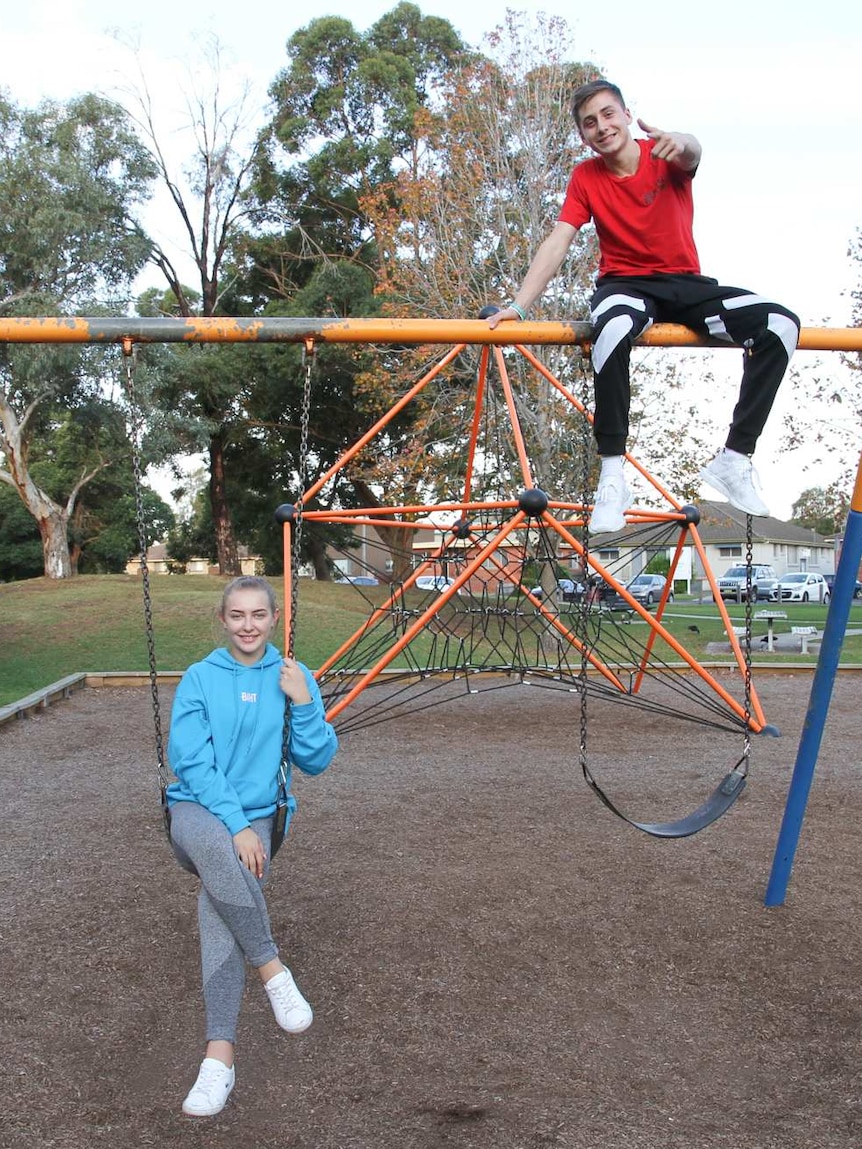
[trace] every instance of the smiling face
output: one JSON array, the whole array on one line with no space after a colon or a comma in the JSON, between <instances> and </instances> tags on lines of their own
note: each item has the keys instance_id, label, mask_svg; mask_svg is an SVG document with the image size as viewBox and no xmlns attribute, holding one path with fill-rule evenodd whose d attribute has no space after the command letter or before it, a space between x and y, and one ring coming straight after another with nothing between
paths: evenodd
<instances>
[{"instance_id":1,"label":"smiling face","mask_svg":"<svg viewBox=\"0 0 862 1149\"><path fill-rule=\"evenodd\" d=\"M278 620L278 610L273 611L269 597L264 589L252 588L237 588L230 593L226 600L221 618L225 629L229 650L237 661L245 665L252 665L259 660Z\"/></svg>"},{"instance_id":2,"label":"smiling face","mask_svg":"<svg viewBox=\"0 0 862 1149\"><path fill-rule=\"evenodd\" d=\"M613 164L629 150L634 142L630 132L631 114L609 90L601 90L588 99L578 110L578 125L581 136L588 147L607 162Z\"/></svg>"}]
</instances>

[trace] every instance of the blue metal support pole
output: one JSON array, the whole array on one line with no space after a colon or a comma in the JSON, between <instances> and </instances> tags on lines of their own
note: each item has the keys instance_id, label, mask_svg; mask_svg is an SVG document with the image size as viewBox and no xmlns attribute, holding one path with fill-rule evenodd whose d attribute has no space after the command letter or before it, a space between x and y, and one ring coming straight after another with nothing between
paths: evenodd
<instances>
[{"instance_id":1,"label":"blue metal support pole","mask_svg":"<svg viewBox=\"0 0 862 1149\"><path fill-rule=\"evenodd\" d=\"M862 458L835 578L821 646L810 695L808 709L799 745L765 899L767 907L783 904L798 843L828 710L862 555Z\"/></svg>"}]
</instances>

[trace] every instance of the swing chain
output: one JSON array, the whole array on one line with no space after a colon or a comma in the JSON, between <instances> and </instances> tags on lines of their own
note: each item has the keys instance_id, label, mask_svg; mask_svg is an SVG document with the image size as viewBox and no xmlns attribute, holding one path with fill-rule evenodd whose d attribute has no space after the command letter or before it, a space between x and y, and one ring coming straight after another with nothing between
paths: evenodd
<instances>
[{"instance_id":1,"label":"swing chain","mask_svg":"<svg viewBox=\"0 0 862 1149\"><path fill-rule=\"evenodd\" d=\"M291 558L291 614L288 640L290 654L294 652L295 633L298 599L298 574L301 557L301 546L303 522L303 501L307 480L307 463L312 384L315 348L314 339L305 339L303 351L304 379L301 405L299 458L298 465L298 480L300 495L295 504L296 512L292 539Z\"/></svg>"},{"instance_id":2,"label":"swing chain","mask_svg":"<svg viewBox=\"0 0 862 1149\"><path fill-rule=\"evenodd\" d=\"M589 425L586 415L590 398L590 372L581 361L581 398L583 413L581 424L581 492L582 514L584 522L582 534L584 552L582 557L584 585L578 613L581 624L581 660L579 680L580 698L579 762L583 775L588 778L587 740L588 726L587 685L591 595L589 565L589 527L586 515L586 505L589 499L590 475L590 444ZM588 348L585 353L591 364Z\"/></svg>"},{"instance_id":3,"label":"swing chain","mask_svg":"<svg viewBox=\"0 0 862 1149\"><path fill-rule=\"evenodd\" d=\"M744 669L744 720L745 726L742 761L747 770L751 751L751 734L750 729L752 682L752 626L753 554L753 521L751 515L746 515L746 596L745 619Z\"/></svg>"},{"instance_id":4,"label":"swing chain","mask_svg":"<svg viewBox=\"0 0 862 1149\"><path fill-rule=\"evenodd\" d=\"M285 579L290 578L290 621L288 629L286 654L293 657L295 648L295 636L298 602L298 573L301 556L301 543L303 519L302 511L306 482L307 462L314 352L314 340L309 338L305 340L302 361L305 368L301 408L298 482L300 494L295 503L295 514L291 539L290 570L285 572ZM289 743L290 739L290 702L285 698L285 704L282 731L282 754L277 779L278 792L277 807L270 840L270 857L274 858L283 840L290 773Z\"/></svg>"},{"instance_id":5,"label":"swing chain","mask_svg":"<svg viewBox=\"0 0 862 1149\"><path fill-rule=\"evenodd\" d=\"M134 485L135 509L140 556L139 561L142 579L142 592L151 694L152 698L159 785L164 806L165 793L169 780L166 767L162 729L155 649L152 602L147 555L147 532L143 500L141 457L143 436L143 418L136 394L134 372L135 349L131 340L124 340L122 346L126 372L126 388L130 412L130 423L131 457Z\"/></svg>"}]
</instances>

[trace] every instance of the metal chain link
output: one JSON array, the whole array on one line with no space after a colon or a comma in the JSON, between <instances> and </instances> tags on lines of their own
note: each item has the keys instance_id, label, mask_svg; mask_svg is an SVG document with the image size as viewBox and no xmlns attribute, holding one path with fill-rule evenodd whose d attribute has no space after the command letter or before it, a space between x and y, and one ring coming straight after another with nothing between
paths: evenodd
<instances>
[{"instance_id":1,"label":"metal chain link","mask_svg":"<svg viewBox=\"0 0 862 1149\"><path fill-rule=\"evenodd\" d=\"M163 808L166 803L165 794L169 781L165 758L162 728L155 647L151 591L147 558L148 541L143 500L141 457L143 434L143 416L137 400L134 373L135 348L129 340L122 343L126 372L126 389L130 410L131 456L134 485L135 510L140 556L139 561L142 579L142 595L155 735L158 779Z\"/></svg>"},{"instance_id":2,"label":"metal chain link","mask_svg":"<svg viewBox=\"0 0 862 1149\"><path fill-rule=\"evenodd\" d=\"M751 751L751 733L750 729L752 682L752 631L753 613L752 609L753 573L753 521L751 515L746 515L746 587L744 669L744 717L745 725L742 761L747 769Z\"/></svg>"},{"instance_id":3,"label":"metal chain link","mask_svg":"<svg viewBox=\"0 0 862 1149\"><path fill-rule=\"evenodd\" d=\"M298 573L301 560L301 548L303 521L303 499L306 490L308 446L313 370L315 349L313 340L306 340L303 352L304 380L301 408L299 461L298 466L298 482L300 494L295 503L291 556L291 618L288 639L289 649L288 653L292 655L294 650L298 599Z\"/></svg>"},{"instance_id":4,"label":"metal chain link","mask_svg":"<svg viewBox=\"0 0 862 1149\"><path fill-rule=\"evenodd\" d=\"M591 373L582 362L581 402L583 407L581 443L581 499L584 524L582 537L584 550L583 561L584 586L579 613L581 624L581 663L579 679L580 695L579 763L584 776L588 775L587 748L588 710L587 701L588 657L591 602L589 566L589 527L586 515L586 506L589 497L590 483L590 426L586 415L590 398L590 383ZM587 347L585 354L590 355Z\"/></svg>"},{"instance_id":5,"label":"metal chain link","mask_svg":"<svg viewBox=\"0 0 862 1149\"><path fill-rule=\"evenodd\" d=\"M302 514L307 475L307 463L314 353L314 342L310 339L304 343L303 362L305 368L300 423L300 444L298 468L298 484L300 493L294 504L295 513L292 526L290 570L285 572L285 578L290 578L290 623L288 628L286 656L294 656L298 599L299 567L301 559L301 549L303 518ZM282 732L282 758L279 774L280 795L286 796L289 771L290 705L286 699ZM278 846L273 842L273 856Z\"/></svg>"}]
</instances>

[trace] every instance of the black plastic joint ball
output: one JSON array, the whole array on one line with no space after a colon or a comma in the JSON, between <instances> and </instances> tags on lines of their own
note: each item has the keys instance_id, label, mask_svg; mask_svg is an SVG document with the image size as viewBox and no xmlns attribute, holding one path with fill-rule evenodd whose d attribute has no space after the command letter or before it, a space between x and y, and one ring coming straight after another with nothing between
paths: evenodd
<instances>
[{"instance_id":1,"label":"black plastic joint ball","mask_svg":"<svg viewBox=\"0 0 862 1149\"><path fill-rule=\"evenodd\" d=\"M286 503L280 505L273 514L276 522L282 525L285 523L292 523L297 515L297 507L293 504Z\"/></svg>"},{"instance_id":2,"label":"black plastic joint ball","mask_svg":"<svg viewBox=\"0 0 862 1149\"><path fill-rule=\"evenodd\" d=\"M701 516L699 508L693 505L689 504L684 506L680 509L685 516L685 524L696 525L700 522Z\"/></svg>"},{"instance_id":3,"label":"black plastic joint ball","mask_svg":"<svg viewBox=\"0 0 862 1149\"><path fill-rule=\"evenodd\" d=\"M478 319L487 319L501 310L501 308L495 305L489 304L483 307L478 314Z\"/></svg>"},{"instance_id":4,"label":"black plastic joint ball","mask_svg":"<svg viewBox=\"0 0 862 1149\"><path fill-rule=\"evenodd\" d=\"M547 494L539 488L532 488L523 490L520 494L518 500L519 509L531 517L538 517L547 509L549 501Z\"/></svg>"}]
</instances>

